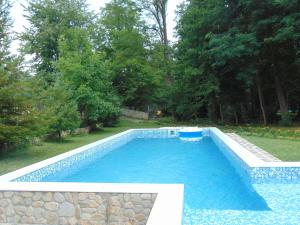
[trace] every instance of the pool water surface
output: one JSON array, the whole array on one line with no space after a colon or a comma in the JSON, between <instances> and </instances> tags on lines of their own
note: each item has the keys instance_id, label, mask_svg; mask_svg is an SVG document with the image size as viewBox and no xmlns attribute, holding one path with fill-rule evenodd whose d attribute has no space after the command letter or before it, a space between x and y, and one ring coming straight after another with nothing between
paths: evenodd
<instances>
[{"instance_id":1,"label":"pool water surface","mask_svg":"<svg viewBox=\"0 0 300 225\"><path fill-rule=\"evenodd\" d=\"M188 225L195 224L211 224L204 221L203 215L199 217L199 213L235 211L263 212L270 211L270 209L264 198L250 185L246 185L227 159L225 157L214 143L211 138L207 137L200 141L194 142L188 142L175 138L140 139L135 139L103 156L94 157L86 163L77 165L68 170L55 174L43 178L42 182L86 182L109 183L157 183L162 184L179 183L185 185L184 224Z\"/></svg>"}]
</instances>

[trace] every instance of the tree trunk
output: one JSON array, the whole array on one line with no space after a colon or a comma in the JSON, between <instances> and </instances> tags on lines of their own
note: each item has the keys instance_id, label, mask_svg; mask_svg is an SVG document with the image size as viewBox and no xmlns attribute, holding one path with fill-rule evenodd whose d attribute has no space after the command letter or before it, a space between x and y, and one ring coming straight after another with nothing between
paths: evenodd
<instances>
[{"instance_id":1,"label":"tree trunk","mask_svg":"<svg viewBox=\"0 0 300 225\"><path fill-rule=\"evenodd\" d=\"M275 75L275 82L276 92L279 104L281 116L282 117L288 114L288 105L287 100L285 96L284 91L281 84L280 77L279 79L278 75Z\"/></svg>"},{"instance_id":2,"label":"tree trunk","mask_svg":"<svg viewBox=\"0 0 300 225\"><path fill-rule=\"evenodd\" d=\"M218 109L217 111L218 105L217 103L218 101L214 93L213 93L210 98L209 111L209 117L213 122L217 122L218 120Z\"/></svg>"},{"instance_id":3,"label":"tree trunk","mask_svg":"<svg viewBox=\"0 0 300 225\"><path fill-rule=\"evenodd\" d=\"M246 123L250 122L249 121L250 116L249 115L249 111L247 107L246 103L241 102L240 104L241 118L241 122Z\"/></svg>"},{"instance_id":4,"label":"tree trunk","mask_svg":"<svg viewBox=\"0 0 300 225\"><path fill-rule=\"evenodd\" d=\"M219 112L221 123L224 123L224 117L223 110L220 98L220 96L216 95L217 104L219 109Z\"/></svg>"},{"instance_id":5,"label":"tree trunk","mask_svg":"<svg viewBox=\"0 0 300 225\"><path fill-rule=\"evenodd\" d=\"M224 123L224 117L222 105L223 104L219 103L219 109L220 113L221 123Z\"/></svg>"},{"instance_id":6,"label":"tree trunk","mask_svg":"<svg viewBox=\"0 0 300 225\"><path fill-rule=\"evenodd\" d=\"M234 109L234 116L235 122L238 126L239 120L238 119L238 115L236 109Z\"/></svg>"},{"instance_id":7,"label":"tree trunk","mask_svg":"<svg viewBox=\"0 0 300 225\"><path fill-rule=\"evenodd\" d=\"M267 125L267 119L265 111L265 107L264 98L262 91L261 82L259 75L256 76L256 81L258 93L260 106L262 114L263 120L263 124L266 125Z\"/></svg>"},{"instance_id":8,"label":"tree trunk","mask_svg":"<svg viewBox=\"0 0 300 225\"><path fill-rule=\"evenodd\" d=\"M164 51L164 55L166 60L169 60L168 46L169 46L168 40L167 27L167 16L166 11L167 1L163 0L162 0L161 7L161 11L162 21L163 37Z\"/></svg>"}]
</instances>

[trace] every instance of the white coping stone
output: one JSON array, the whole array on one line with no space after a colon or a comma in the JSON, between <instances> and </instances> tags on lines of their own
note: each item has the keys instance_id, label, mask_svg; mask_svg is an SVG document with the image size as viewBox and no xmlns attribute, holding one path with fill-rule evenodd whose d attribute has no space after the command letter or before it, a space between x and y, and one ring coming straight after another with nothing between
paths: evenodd
<instances>
[{"instance_id":1,"label":"white coping stone","mask_svg":"<svg viewBox=\"0 0 300 225\"><path fill-rule=\"evenodd\" d=\"M179 132L183 132L187 133L192 132L198 132L203 131L203 128L195 127L186 127L179 129Z\"/></svg>"}]
</instances>

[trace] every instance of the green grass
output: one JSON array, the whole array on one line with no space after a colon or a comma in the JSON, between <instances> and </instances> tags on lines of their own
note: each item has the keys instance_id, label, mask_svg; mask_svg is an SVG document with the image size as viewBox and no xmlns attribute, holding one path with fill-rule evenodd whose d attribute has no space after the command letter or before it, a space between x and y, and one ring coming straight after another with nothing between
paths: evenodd
<instances>
[{"instance_id":1,"label":"green grass","mask_svg":"<svg viewBox=\"0 0 300 225\"><path fill-rule=\"evenodd\" d=\"M272 138L262 137L252 136L242 135L245 139L267 151L276 157L284 161L300 161L300 141L296 140L289 140Z\"/></svg>"},{"instance_id":2,"label":"green grass","mask_svg":"<svg viewBox=\"0 0 300 225\"><path fill-rule=\"evenodd\" d=\"M248 136L253 136L270 138L288 140L296 140L300 141L300 130L299 126L287 127L283 127L274 125L270 126L263 126L255 124L249 124L251 125L235 126L230 126L226 125L224 126L220 126L220 130L221 129L226 132L233 132Z\"/></svg>"},{"instance_id":3,"label":"green grass","mask_svg":"<svg viewBox=\"0 0 300 225\"><path fill-rule=\"evenodd\" d=\"M87 135L76 136L72 136L65 138L63 142L51 141L47 141L42 142L40 146L31 146L27 149L21 149L6 153L6 154L0 157L0 174L4 174L34 163L57 155L68 151L73 149L96 141L120 132L133 128L154 128L166 125L162 122L156 121L144 121L128 119L121 119L119 123L115 127L107 128L102 128L104 129Z\"/></svg>"},{"instance_id":4,"label":"green grass","mask_svg":"<svg viewBox=\"0 0 300 225\"><path fill-rule=\"evenodd\" d=\"M26 149L21 149L6 153L5 155L0 156L0 174L4 174L34 163L85 145L131 128L155 128L165 126L178 126L183 125L175 122L169 118L165 118L157 121L146 121L121 118L119 122L115 127L109 128L104 128L101 130L87 135L75 136L69 136L63 142L49 141L44 141L38 146L31 146ZM278 127L273 127L269 128L256 126L237 127L231 126L220 126L219 128L225 132L236 132L253 143L269 152L280 159L286 161L300 161L300 143L299 134L300 129L296 127L287 129ZM206 124L197 124L200 126L206 126Z\"/></svg>"}]
</instances>

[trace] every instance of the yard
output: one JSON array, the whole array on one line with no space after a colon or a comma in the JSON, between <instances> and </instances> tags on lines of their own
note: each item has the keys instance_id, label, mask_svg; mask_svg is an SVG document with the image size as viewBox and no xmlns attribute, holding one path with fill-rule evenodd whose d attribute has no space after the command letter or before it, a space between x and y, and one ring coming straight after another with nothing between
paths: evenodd
<instances>
[{"instance_id":1,"label":"yard","mask_svg":"<svg viewBox=\"0 0 300 225\"><path fill-rule=\"evenodd\" d=\"M143 121L127 119L122 118L115 127L108 128L104 128L100 131L94 132L88 135L74 136L66 137L63 142L49 141L44 141L40 145L30 146L27 150L20 149L6 154L0 158L0 174L4 174L45 159L49 158L73 149L112 135L132 128L155 128L165 126L175 126L180 124L173 124L172 122L162 121ZM219 128L226 132L236 132L249 141L269 152L283 161L300 161L300 140L298 132L299 128L285 128L287 129L273 127L269 128L251 127L242 128L233 126L229 127L220 126Z\"/></svg>"}]
</instances>

